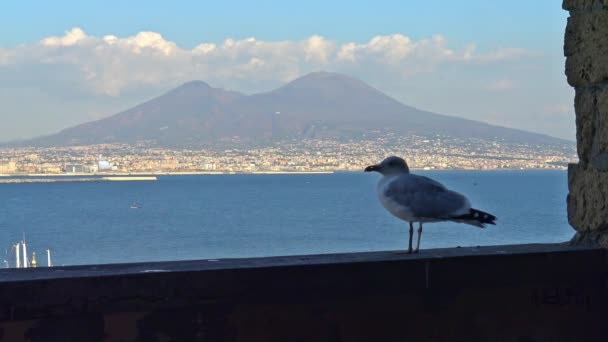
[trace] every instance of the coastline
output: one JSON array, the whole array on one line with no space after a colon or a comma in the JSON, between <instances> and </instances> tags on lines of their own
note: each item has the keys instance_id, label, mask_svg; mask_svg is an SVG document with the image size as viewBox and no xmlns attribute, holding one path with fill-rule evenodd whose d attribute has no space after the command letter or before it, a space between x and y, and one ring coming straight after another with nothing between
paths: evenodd
<instances>
[{"instance_id":1,"label":"coastline","mask_svg":"<svg viewBox=\"0 0 608 342\"><path fill-rule=\"evenodd\" d=\"M0 178L0 184L4 184L43 183L55 183L78 182L119 182L130 181L128 182L137 181L156 181L158 177L152 176L140 176L124 177L117 176L113 177L89 177L67 178L57 178L53 177L41 178L29 178L31 177L23 178Z\"/></svg>"},{"instance_id":2,"label":"coastline","mask_svg":"<svg viewBox=\"0 0 608 342\"><path fill-rule=\"evenodd\" d=\"M29 173L22 173L0 174L0 180L4 179L20 177L29 177L58 178L69 177L92 178L97 179L111 177L124 177L128 178L141 177L169 176L188 175L289 175L328 174L358 172L357 170L337 170L333 171L196 171L174 172L122 172L100 173ZM537 168L481 169L435 169L411 168L412 171L421 172L445 172L450 171L467 172L471 171L480 172L521 171L567 171L567 168Z\"/></svg>"},{"instance_id":3,"label":"coastline","mask_svg":"<svg viewBox=\"0 0 608 342\"><path fill-rule=\"evenodd\" d=\"M57 177L139 177L152 176L175 175L222 175L245 174L332 174L337 172L335 171L192 171L190 172L128 172L96 173L60 173L52 174L38 173L22 174L18 173L10 174L0 174L0 178L29 177L46 177L50 178Z\"/></svg>"}]
</instances>

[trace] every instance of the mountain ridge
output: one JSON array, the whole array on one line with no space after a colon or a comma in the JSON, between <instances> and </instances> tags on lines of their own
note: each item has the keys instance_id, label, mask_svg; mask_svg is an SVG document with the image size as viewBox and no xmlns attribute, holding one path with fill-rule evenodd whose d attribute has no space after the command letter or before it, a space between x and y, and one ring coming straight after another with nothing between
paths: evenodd
<instances>
[{"instance_id":1,"label":"mountain ridge","mask_svg":"<svg viewBox=\"0 0 608 342\"><path fill-rule=\"evenodd\" d=\"M574 143L570 141L542 134L498 126L472 120L421 110L402 103L360 80L349 76L328 72L317 72L307 74L270 91L248 95L239 92L212 87L205 82L196 80L185 83L143 103L105 118L66 128L57 133L19 142L20 146L54 146L87 145L103 143L134 143L140 141L148 141L160 146L188 146L234 142L247 143L306 138L354 139L373 136L374 132L389 130L399 134L444 135L455 137L470 137L536 144Z\"/></svg>"}]
</instances>

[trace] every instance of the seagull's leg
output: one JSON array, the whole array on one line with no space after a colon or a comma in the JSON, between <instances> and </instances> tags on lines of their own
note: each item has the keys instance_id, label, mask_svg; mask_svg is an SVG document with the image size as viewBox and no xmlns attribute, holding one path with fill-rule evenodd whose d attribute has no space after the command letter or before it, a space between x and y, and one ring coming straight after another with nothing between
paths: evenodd
<instances>
[{"instance_id":1,"label":"seagull's leg","mask_svg":"<svg viewBox=\"0 0 608 342\"><path fill-rule=\"evenodd\" d=\"M420 252L419 251L420 242L422 233L422 222L419 222L418 237L417 246L415 252L416 253Z\"/></svg>"},{"instance_id":2,"label":"seagull's leg","mask_svg":"<svg viewBox=\"0 0 608 342\"><path fill-rule=\"evenodd\" d=\"M409 242L408 253L412 253L413 249L412 247L413 233L414 229L413 224L412 222L409 222L410 229L409 230Z\"/></svg>"}]
</instances>

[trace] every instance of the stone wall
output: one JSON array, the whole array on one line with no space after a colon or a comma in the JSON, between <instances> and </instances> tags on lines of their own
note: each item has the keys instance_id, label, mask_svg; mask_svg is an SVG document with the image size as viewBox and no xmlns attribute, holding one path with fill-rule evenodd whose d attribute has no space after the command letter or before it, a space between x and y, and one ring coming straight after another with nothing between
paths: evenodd
<instances>
[{"instance_id":1,"label":"stone wall","mask_svg":"<svg viewBox=\"0 0 608 342\"><path fill-rule=\"evenodd\" d=\"M423 250L420 254L412 255L397 251L243 259L230 259L19 269L0 269L0 341L342 341L608 341L608 250L558 244L550 245L520 245Z\"/></svg>"},{"instance_id":2,"label":"stone wall","mask_svg":"<svg viewBox=\"0 0 608 342\"><path fill-rule=\"evenodd\" d=\"M564 0L563 8L570 12L565 34L564 53L566 57L566 75L569 84L575 88L576 135L579 163L569 165L568 220L577 232L571 243L597 245L608 248L608 0Z\"/></svg>"}]
</instances>

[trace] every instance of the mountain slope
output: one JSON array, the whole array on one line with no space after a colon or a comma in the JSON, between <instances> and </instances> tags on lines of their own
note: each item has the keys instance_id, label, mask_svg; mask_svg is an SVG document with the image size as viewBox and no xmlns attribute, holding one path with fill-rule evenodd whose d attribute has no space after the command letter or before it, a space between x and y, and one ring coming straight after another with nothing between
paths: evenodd
<instances>
[{"instance_id":1,"label":"mountain slope","mask_svg":"<svg viewBox=\"0 0 608 342\"><path fill-rule=\"evenodd\" d=\"M56 134L31 140L22 144L40 146L77 145L119 142L130 143L145 140L161 146L178 146L220 143L229 141L250 142L263 142L273 140L299 138L354 138L372 135L383 129L402 134L414 133L427 136L439 134L455 137L471 137L537 144L565 143L563 140L539 134L490 125L483 123L419 110L401 103L359 80L335 73L318 72L306 75L272 91L247 96L240 93L213 88L201 81L189 82L163 95L128 110L106 118L69 128Z\"/></svg>"},{"instance_id":2,"label":"mountain slope","mask_svg":"<svg viewBox=\"0 0 608 342\"><path fill-rule=\"evenodd\" d=\"M202 133L208 136L213 135L215 126L225 121L223 107L245 95L239 93L213 88L201 81L192 81L172 90L165 94L125 111L109 117L75 126L64 130L56 134L32 140L35 145L80 145L117 142L133 143L137 141L152 140L162 145L166 144L170 145L192 143L196 136Z\"/></svg>"}]
</instances>

